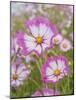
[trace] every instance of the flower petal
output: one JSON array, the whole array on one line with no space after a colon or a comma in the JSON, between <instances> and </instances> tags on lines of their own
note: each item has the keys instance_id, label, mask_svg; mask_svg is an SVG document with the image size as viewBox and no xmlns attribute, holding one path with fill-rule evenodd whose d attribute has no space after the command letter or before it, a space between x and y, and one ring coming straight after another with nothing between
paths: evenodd
<instances>
[{"instance_id":1,"label":"flower petal","mask_svg":"<svg viewBox=\"0 0 76 100\"><path fill-rule=\"evenodd\" d=\"M30 28L30 30L33 36L36 37L38 36L39 32L38 27L35 25L31 25Z\"/></svg>"},{"instance_id":2,"label":"flower petal","mask_svg":"<svg viewBox=\"0 0 76 100\"><path fill-rule=\"evenodd\" d=\"M42 36L46 33L47 29L47 26L44 24L40 23L39 28L39 32L40 36Z\"/></svg>"},{"instance_id":3,"label":"flower petal","mask_svg":"<svg viewBox=\"0 0 76 100\"><path fill-rule=\"evenodd\" d=\"M57 61L58 67L61 71L63 68L64 68L62 64L62 61L58 59Z\"/></svg>"},{"instance_id":4,"label":"flower petal","mask_svg":"<svg viewBox=\"0 0 76 100\"><path fill-rule=\"evenodd\" d=\"M36 46L35 51L39 54L41 54L42 50L42 49L40 45L37 45L37 48Z\"/></svg>"},{"instance_id":5,"label":"flower petal","mask_svg":"<svg viewBox=\"0 0 76 100\"><path fill-rule=\"evenodd\" d=\"M49 76L53 74L53 70L49 67L47 67L46 70L46 75Z\"/></svg>"},{"instance_id":6,"label":"flower petal","mask_svg":"<svg viewBox=\"0 0 76 100\"><path fill-rule=\"evenodd\" d=\"M24 41L34 42L35 40L35 38L26 34L24 36Z\"/></svg>"},{"instance_id":7,"label":"flower petal","mask_svg":"<svg viewBox=\"0 0 76 100\"><path fill-rule=\"evenodd\" d=\"M49 27L44 35L44 39L49 39L50 38L51 39L54 34L50 29Z\"/></svg>"},{"instance_id":8,"label":"flower petal","mask_svg":"<svg viewBox=\"0 0 76 100\"><path fill-rule=\"evenodd\" d=\"M28 50L29 52L35 49L37 44L35 42L31 42L30 40L30 42L28 41L24 42L26 43L27 52Z\"/></svg>"},{"instance_id":9,"label":"flower petal","mask_svg":"<svg viewBox=\"0 0 76 100\"><path fill-rule=\"evenodd\" d=\"M27 77L30 73L30 71L28 70L24 71L19 75L19 80L23 80L27 78Z\"/></svg>"},{"instance_id":10,"label":"flower petal","mask_svg":"<svg viewBox=\"0 0 76 100\"><path fill-rule=\"evenodd\" d=\"M57 67L56 61L52 61L49 63L50 67L54 70L57 69L58 65Z\"/></svg>"}]
</instances>

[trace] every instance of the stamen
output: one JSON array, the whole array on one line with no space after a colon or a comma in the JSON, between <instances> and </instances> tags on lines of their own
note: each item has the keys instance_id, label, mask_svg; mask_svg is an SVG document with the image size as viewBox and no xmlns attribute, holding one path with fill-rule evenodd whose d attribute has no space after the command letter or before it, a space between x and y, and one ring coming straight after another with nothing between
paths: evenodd
<instances>
[{"instance_id":1,"label":"stamen","mask_svg":"<svg viewBox=\"0 0 76 100\"><path fill-rule=\"evenodd\" d=\"M18 79L18 75L17 74L13 74L13 80L17 80Z\"/></svg>"},{"instance_id":2,"label":"stamen","mask_svg":"<svg viewBox=\"0 0 76 100\"><path fill-rule=\"evenodd\" d=\"M54 75L58 76L59 74L60 76L60 71L61 70L58 69L54 70Z\"/></svg>"},{"instance_id":3,"label":"stamen","mask_svg":"<svg viewBox=\"0 0 76 100\"><path fill-rule=\"evenodd\" d=\"M37 38L36 36L36 41L39 45L40 44L43 42L43 38L39 36Z\"/></svg>"}]
</instances>

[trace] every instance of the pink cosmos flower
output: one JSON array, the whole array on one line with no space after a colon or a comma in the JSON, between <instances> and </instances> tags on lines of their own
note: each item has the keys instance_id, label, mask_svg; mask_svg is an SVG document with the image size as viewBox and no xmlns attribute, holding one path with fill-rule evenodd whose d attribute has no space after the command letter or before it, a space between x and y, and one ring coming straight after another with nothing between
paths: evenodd
<instances>
[{"instance_id":1,"label":"pink cosmos flower","mask_svg":"<svg viewBox=\"0 0 76 100\"><path fill-rule=\"evenodd\" d=\"M53 44L60 44L63 39L62 35L58 34L52 38L52 40Z\"/></svg>"},{"instance_id":2,"label":"pink cosmos flower","mask_svg":"<svg viewBox=\"0 0 76 100\"><path fill-rule=\"evenodd\" d=\"M69 70L68 63L66 57L62 56L53 56L55 57L50 57L48 60L43 66L41 70L42 74L42 81L47 83L50 82L56 83L57 82L65 76L68 75Z\"/></svg>"},{"instance_id":3,"label":"pink cosmos flower","mask_svg":"<svg viewBox=\"0 0 76 100\"><path fill-rule=\"evenodd\" d=\"M46 88L44 88L40 91L36 91L32 96L32 97L41 96L50 96L59 95L60 94L59 91L55 91L52 89Z\"/></svg>"},{"instance_id":4,"label":"pink cosmos flower","mask_svg":"<svg viewBox=\"0 0 76 100\"><path fill-rule=\"evenodd\" d=\"M69 40L65 39L61 42L60 47L60 49L65 52L66 52L71 49L71 44Z\"/></svg>"},{"instance_id":5,"label":"pink cosmos flower","mask_svg":"<svg viewBox=\"0 0 76 100\"><path fill-rule=\"evenodd\" d=\"M29 70L24 66L26 65L21 64L17 67L14 63L12 66L11 73L11 86L13 87L17 87L21 85L22 85L24 80L28 78L26 77L30 74L30 70Z\"/></svg>"},{"instance_id":6,"label":"pink cosmos flower","mask_svg":"<svg viewBox=\"0 0 76 100\"><path fill-rule=\"evenodd\" d=\"M38 17L31 20L28 20L26 23L27 26L30 32L29 34L24 33L26 34L22 33L24 32L19 32L17 33L17 37L19 45L23 48L23 53L26 55L31 52L34 51L39 55L43 52L41 51L47 50L47 49L52 47L52 43L51 40L55 33L57 33L57 31L56 27L52 24L51 24L47 18L42 17Z\"/></svg>"}]
</instances>

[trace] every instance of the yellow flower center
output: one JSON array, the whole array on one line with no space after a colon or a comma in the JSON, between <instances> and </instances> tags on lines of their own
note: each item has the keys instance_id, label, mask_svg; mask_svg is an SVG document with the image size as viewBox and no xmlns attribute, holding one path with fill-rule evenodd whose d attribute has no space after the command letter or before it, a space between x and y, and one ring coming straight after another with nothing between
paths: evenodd
<instances>
[{"instance_id":1,"label":"yellow flower center","mask_svg":"<svg viewBox=\"0 0 76 100\"><path fill-rule=\"evenodd\" d=\"M57 43L59 41L56 37L54 40L54 43Z\"/></svg>"},{"instance_id":2,"label":"yellow flower center","mask_svg":"<svg viewBox=\"0 0 76 100\"><path fill-rule=\"evenodd\" d=\"M18 75L17 74L13 74L13 80L17 80L18 79Z\"/></svg>"},{"instance_id":3,"label":"yellow flower center","mask_svg":"<svg viewBox=\"0 0 76 100\"><path fill-rule=\"evenodd\" d=\"M65 42L63 45L64 48L67 48L67 44Z\"/></svg>"},{"instance_id":4,"label":"yellow flower center","mask_svg":"<svg viewBox=\"0 0 76 100\"><path fill-rule=\"evenodd\" d=\"M39 45L40 44L43 42L43 38L39 36L37 38L36 36L36 41Z\"/></svg>"},{"instance_id":5,"label":"yellow flower center","mask_svg":"<svg viewBox=\"0 0 76 100\"><path fill-rule=\"evenodd\" d=\"M54 75L56 75L56 76L60 75L60 71L61 70L57 69L54 71Z\"/></svg>"}]
</instances>

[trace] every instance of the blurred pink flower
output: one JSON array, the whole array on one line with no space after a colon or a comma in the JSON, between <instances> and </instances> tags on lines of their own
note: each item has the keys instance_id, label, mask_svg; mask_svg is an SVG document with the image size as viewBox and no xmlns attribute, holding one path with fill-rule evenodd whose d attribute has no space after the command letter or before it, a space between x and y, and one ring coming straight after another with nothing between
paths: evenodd
<instances>
[{"instance_id":1,"label":"blurred pink flower","mask_svg":"<svg viewBox=\"0 0 76 100\"><path fill-rule=\"evenodd\" d=\"M49 96L60 95L59 91L56 91L52 89L46 88L44 88L40 91L36 91L32 96L32 97L41 96Z\"/></svg>"},{"instance_id":2,"label":"blurred pink flower","mask_svg":"<svg viewBox=\"0 0 76 100\"><path fill-rule=\"evenodd\" d=\"M74 33L72 32L71 31L70 36L71 40L75 39L74 38Z\"/></svg>"},{"instance_id":3,"label":"blurred pink flower","mask_svg":"<svg viewBox=\"0 0 76 100\"><path fill-rule=\"evenodd\" d=\"M29 71L25 66L26 65L21 64L18 66L17 67L14 63L12 66L11 73L11 86L13 87L17 87L23 84L23 80L27 79L27 77L30 73L30 69Z\"/></svg>"},{"instance_id":4,"label":"blurred pink flower","mask_svg":"<svg viewBox=\"0 0 76 100\"><path fill-rule=\"evenodd\" d=\"M25 59L27 63L32 62L36 62L36 59L30 55L27 55Z\"/></svg>"},{"instance_id":5,"label":"blurred pink flower","mask_svg":"<svg viewBox=\"0 0 76 100\"><path fill-rule=\"evenodd\" d=\"M23 49L23 53L26 55L32 52L33 51L35 51L37 55L41 55L42 51L47 50L47 49L52 47L52 43L51 40L54 35L57 31L56 27L52 24L51 24L47 18L39 17L35 18L31 20L28 20L26 23L27 27L29 28L30 34L26 34L25 32L25 34L21 32L20 31L17 35L18 42L19 44Z\"/></svg>"},{"instance_id":6,"label":"blurred pink flower","mask_svg":"<svg viewBox=\"0 0 76 100\"><path fill-rule=\"evenodd\" d=\"M65 76L68 75L69 69L68 65L67 58L63 56L53 56L54 57L50 57L48 60L43 66L41 70L42 74L42 81L46 83L51 82L56 83L57 82Z\"/></svg>"},{"instance_id":7,"label":"blurred pink flower","mask_svg":"<svg viewBox=\"0 0 76 100\"><path fill-rule=\"evenodd\" d=\"M63 39L62 35L58 34L52 38L52 43L55 44L60 44Z\"/></svg>"},{"instance_id":8,"label":"blurred pink flower","mask_svg":"<svg viewBox=\"0 0 76 100\"><path fill-rule=\"evenodd\" d=\"M64 51L65 52L66 52L71 49L71 42L69 40L65 39L61 42L60 46L60 50Z\"/></svg>"},{"instance_id":9,"label":"blurred pink flower","mask_svg":"<svg viewBox=\"0 0 76 100\"><path fill-rule=\"evenodd\" d=\"M18 54L18 47L19 47L17 43L17 39L14 37L12 37L11 40L11 55Z\"/></svg>"}]
</instances>

